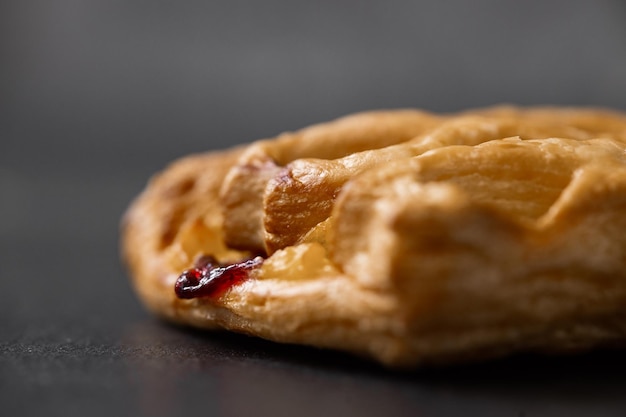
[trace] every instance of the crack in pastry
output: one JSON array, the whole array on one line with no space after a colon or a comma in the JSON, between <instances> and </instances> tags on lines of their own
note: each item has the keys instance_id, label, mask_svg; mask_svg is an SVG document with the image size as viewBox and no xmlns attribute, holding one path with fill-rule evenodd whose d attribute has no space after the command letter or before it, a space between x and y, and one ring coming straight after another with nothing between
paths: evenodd
<instances>
[{"instance_id":1,"label":"crack in pastry","mask_svg":"<svg viewBox=\"0 0 626 417\"><path fill-rule=\"evenodd\" d=\"M365 113L232 150L185 158L156 177L130 208L123 223L123 249L137 292L149 308L168 320L203 328L224 328L277 341L344 350L372 358L391 366L449 363L495 357L522 351L567 351L625 342L626 338L626 196L626 118L618 113L598 110L501 107L440 116L410 111Z\"/></svg>"},{"instance_id":2,"label":"crack in pastry","mask_svg":"<svg viewBox=\"0 0 626 417\"><path fill-rule=\"evenodd\" d=\"M422 114L412 115L410 123L415 125L412 137L403 129L403 135L394 136L393 144L381 148L356 151L340 158L328 157L327 145L321 142L318 147L325 150L327 157L318 156L312 151L292 152L287 159L281 149L288 145L279 141L261 143L263 150L253 147L230 173L222 190L226 226L227 242L233 246L271 253L280 248L297 243L310 229L329 216L334 200L345 183L358 174L378 165L418 155L435 148L452 145L471 145L510 136L529 138L565 137L579 139L589 139L605 133L598 130L598 126L605 126L610 135L623 134L623 125L616 123L614 115L588 112L537 110L522 111L509 108L501 108L488 111L464 114L454 118L441 118L434 120ZM352 144L351 150L357 150L361 147L353 145L355 135L341 140ZM269 156L280 155L279 162ZM337 129L331 125L328 129Z\"/></svg>"},{"instance_id":3,"label":"crack in pastry","mask_svg":"<svg viewBox=\"0 0 626 417\"><path fill-rule=\"evenodd\" d=\"M267 251L264 214L263 209L265 190L270 182L285 175L281 168L292 161L304 158L334 159L368 149L374 149L404 142L438 124L443 117L417 110L399 110L370 112L348 116L332 122L315 125L294 133L285 133L272 140L265 140L252 144L230 171L224 182L220 195L224 218L224 230L226 243L232 247Z\"/></svg>"}]
</instances>

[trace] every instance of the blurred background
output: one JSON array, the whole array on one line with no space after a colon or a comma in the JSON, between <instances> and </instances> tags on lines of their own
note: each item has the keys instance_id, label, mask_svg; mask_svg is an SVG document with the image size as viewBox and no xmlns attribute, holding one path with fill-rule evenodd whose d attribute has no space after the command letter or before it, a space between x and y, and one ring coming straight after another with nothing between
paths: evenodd
<instances>
[{"instance_id":1,"label":"blurred background","mask_svg":"<svg viewBox=\"0 0 626 417\"><path fill-rule=\"evenodd\" d=\"M364 109L418 107L436 111L450 111L505 102L523 104L593 105L626 108L626 3L620 0L464 1L333 1L297 2L285 0L207 1L26 0L1 2L0 11L0 185L13 193L11 200L3 199L0 233L12 237L47 230L61 236L91 239L98 227L113 228L110 207L121 208L154 171L181 155L250 141ZM84 188L100 188L98 201L84 201ZM54 221L57 216L72 218L72 225Z\"/></svg>"},{"instance_id":2,"label":"blurred background","mask_svg":"<svg viewBox=\"0 0 626 417\"><path fill-rule=\"evenodd\" d=\"M0 2L0 286L0 351L4 356L4 381L14 381L1 402L17 403L61 380L78 391L92 373L81 374L72 365L77 356L86 370L94 357L111 359L130 344L140 351L156 344L169 348L159 330L150 330L142 340L142 323L149 319L133 297L118 258L118 224L124 210L152 174L180 155L244 143L357 111L382 108L417 107L435 111L450 111L502 103L600 106L626 109L626 3L620 0L442 1L433 0L343 1L231 0L227 1L7 0ZM106 374L114 382L119 374Z\"/></svg>"},{"instance_id":3,"label":"blurred background","mask_svg":"<svg viewBox=\"0 0 626 417\"><path fill-rule=\"evenodd\" d=\"M0 233L4 238L26 238L28 234L49 231L57 237L92 239L115 228L116 215L153 172L181 155L250 141L364 109L418 107L436 111L450 111L505 102L523 104L597 105L626 109L626 3L619 0L465 1L333 1L297 2L285 0L248 1L219 1L11 0L0 2L0 184L5 195L1 204ZM99 189L96 195L84 189Z\"/></svg>"}]
</instances>

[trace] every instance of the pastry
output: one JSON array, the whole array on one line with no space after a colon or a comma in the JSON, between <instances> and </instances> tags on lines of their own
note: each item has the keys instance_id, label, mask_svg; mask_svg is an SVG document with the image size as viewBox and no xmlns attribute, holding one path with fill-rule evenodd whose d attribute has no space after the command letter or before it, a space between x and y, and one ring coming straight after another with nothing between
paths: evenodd
<instances>
[{"instance_id":1,"label":"pastry","mask_svg":"<svg viewBox=\"0 0 626 417\"><path fill-rule=\"evenodd\" d=\"M561 108L518 108L505 106L441 115L412 110L361 113L241 147L183 158L153 178L125 215L122 230L123 253L137 292L147 307L166 320L201 328L232 330L280 342L302 344L347 351L399 368L494 358L519 352L561 352L622 344L626 339L626 215L626 115L606 110Z\"/></svg>"}]
</instances>

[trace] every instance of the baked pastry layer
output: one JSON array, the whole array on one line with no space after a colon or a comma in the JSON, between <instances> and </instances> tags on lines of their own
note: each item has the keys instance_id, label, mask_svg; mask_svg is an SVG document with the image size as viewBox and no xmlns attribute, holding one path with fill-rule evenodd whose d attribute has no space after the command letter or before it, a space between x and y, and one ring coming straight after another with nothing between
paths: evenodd
<instances>
[{"instance_id":1,"label":"baked pastry layer","mask_svg":"<svg viewBox=\"0 0 626 417\"><path fill-rule=\"evenodd\" d=\"M619 343L626 339L626 216L626 117L620 113L588 109L498 107L445 115L409 110L362 113L230 150L183 158L155 177L132 205L123 222L123 252L140 298L156 314L178 323L205 328L223 328L274 340L350 351L395 367L455 362L500 356L521 351L565 351ZM211 255L224 265L261 255L265 260L249 272L249 277L216 296L180 299L173 290L179 275L203 255Z\"/></svg>"}]
</instances>

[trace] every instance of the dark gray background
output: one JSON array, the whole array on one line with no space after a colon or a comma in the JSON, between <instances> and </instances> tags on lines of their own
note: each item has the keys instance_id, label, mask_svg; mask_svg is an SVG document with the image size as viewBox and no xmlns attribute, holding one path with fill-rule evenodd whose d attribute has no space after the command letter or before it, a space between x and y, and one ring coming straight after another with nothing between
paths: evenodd
<instances>
[{"instance_id":1,"label":"dark gray background","mask_svg":"<svg viewBox=\"0 0 626 417\"><path fill-rule=\"evenodd\" d=\"M276 1L49 1L0 1L0 407L2 415L173 415L187 413L231 416L256 415L336 415L626 416L626 371L618 353L607 352L555 360L525 357L477 366L399 374L338 354L274 344L234 335L209 335L169 327L144 312L132 294L117 254L118 222L126 206L152 173L184 154L246 142L355 111L377 108L420 107L441 112L497 103L595 105L626 109L626 3L619 1Z\"/></svg>"}]
</instances>

